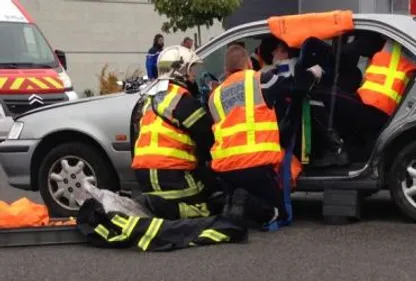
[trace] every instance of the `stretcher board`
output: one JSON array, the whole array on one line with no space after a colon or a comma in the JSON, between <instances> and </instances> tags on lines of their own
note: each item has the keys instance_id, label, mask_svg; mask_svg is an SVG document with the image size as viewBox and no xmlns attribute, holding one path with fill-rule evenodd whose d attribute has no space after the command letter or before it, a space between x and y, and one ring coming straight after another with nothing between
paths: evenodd
<instances>
[{"instance_id":1,"label":"stretcher board","mask_svg":"<svg viewBox=\"0 0 416 281\"><path fill-rule=\"evenodd\" d=\"M69 244L82 244L87 242L85 237L77 230L76 225L64 225L62 226L55 226L33 227L20 228L0 229L0 248L14 247L31 246L60 245Z\"/></svg>"}]
</instances>

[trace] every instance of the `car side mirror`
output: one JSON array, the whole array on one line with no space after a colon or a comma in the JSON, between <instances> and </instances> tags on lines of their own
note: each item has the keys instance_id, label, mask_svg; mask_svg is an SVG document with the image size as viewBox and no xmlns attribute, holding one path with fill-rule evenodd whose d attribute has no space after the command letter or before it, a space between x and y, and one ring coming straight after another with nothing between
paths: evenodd
<instances>
[{"instance_id":1,"label":"car side mirror","mask_svg":"<svg viewBox=\"0 0 416 281\"><path fill-rule=\"evenodd\" d=\"M67 66L66 55L64 51L59 50L55 50L55 53L59 61L64 69L67 70Z\"/></svg>"}]
</instances>

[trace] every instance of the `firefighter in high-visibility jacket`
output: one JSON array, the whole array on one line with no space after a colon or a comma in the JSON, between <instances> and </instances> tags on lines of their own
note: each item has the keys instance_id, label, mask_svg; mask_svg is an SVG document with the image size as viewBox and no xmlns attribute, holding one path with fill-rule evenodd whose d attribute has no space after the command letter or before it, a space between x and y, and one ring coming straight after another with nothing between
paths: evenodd
<instances>
[{"instance_id":1,"label":"firefighter in high-visibility jacket","mask_svg":"<svg viewBox=\"0 0 416 281\"><path fill-rule=\"evenodd\" d=\"M373 142L378 136L385 125L396 110L406 92L407 86L416 71L416 63L412 54L404 47L397 42L390 39L386 39L378 35L365 33L344 47L357 62L360 56L371 58L365 71L363 81L355 93L337 91L337 101L334 106L334 111L335 117L339 116L345 120L349 120L348 124L342 124L348 129L346 133L355 131L360 128L361 133ZM312 96L323 101L327 107L331 105L331 96L323 94L321 90L312 93Z\"/></svg>"},{"instance_id":2,"label":"firefighter in high-visibility jacket","mask_svg":"<svg viewBox=\"0 0 416 281\"><path fill-rule=\"evenodd\" d=\"M139 184L139 189L132 191L144 193L150 198L153 213L157 216L170 219L204 217L220 212L224 203L206 199L217 189L214 179L209 186L201 180L200 169L210 158L209 150L214 141L211 128L212 120L199 101L194 97L198 95L189 89L198 89L194 86L194 68L203 62L194 52L182 46L170 46L160 53L158 61L158 68L159 76L169 76L170 80L168 90L146 98L142 110L142 115L139 125L139 135L135 143L134 156L131 166L135 171ZM171 74L173 64L178 64L173 72Z\"/></svg>"},{"instance_id":3,"label":"firefighter in high-visibility jacket","mask_svg":"<svg viewBox=\"0 0 416 281\"><path fill-rule=\"evenodd\" d=\"M283 157L283 151L280 145L280 140L278 124L278 118L273 108L276 98L279 94L294 93L294 87L298 87L308 91L322 75L322 69L318 65L289 77L275 75L273 70L266 72L255 72L252 68L250 59L245 49L236 45L230 47L227 51L225 60L226 78L224 82L214 90L209 99L209 108L214 121L213 129L215 138L215 142L211 150L212 160L211 167L226 182L231 194L235 188L244 188L251 194L262 200L265 205L276 207L278 213L275 220L287 220L288 214L284 203L283 192L278 186L276 167L281 164ZM269 222L257 221L263 225Z\"/></svg>"},{"instance_id":4,"label":"firefighter in high-visibility jacket","mask_svg":"<svg viewBox=\"0 0 416 281\"><path fill-rule=\"evenodd\" d=\"M370 64L366 69L364 76L364 82L357 91L359 97L363 104L377 109L384 117L385 121L393 114L400 103L410 80L416 69L415 61L412 59L413 55L398 43L389 39L385 43L382 50L376 53L372 58ZM382 124L373 124L378 131L386 124L383 121Z\"/></svg>"}]
</instances>

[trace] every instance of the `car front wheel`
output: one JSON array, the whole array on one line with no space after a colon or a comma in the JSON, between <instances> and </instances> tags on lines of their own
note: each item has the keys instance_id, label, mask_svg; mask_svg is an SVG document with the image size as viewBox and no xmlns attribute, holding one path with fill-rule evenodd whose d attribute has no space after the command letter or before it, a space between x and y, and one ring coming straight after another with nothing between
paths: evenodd
<instances>
[{"instance_id":1,"label":"car front wheel","mask_svg":"<svg viewBox=\"0 0 416 281\"><path fill-rule=\"evenodd\" d=\"M112 168L105 156L97 149L93 146L88 144L75 142L71 143L64 143L52 149L45 157L41 164L39 171L38 185L43 200L47 206L52 217L63 217L76 216L80 206L76 200L81 190L81 186L84 180L88 178L93 183L102 189L114 190L117 185L117 181Z\"/></svg>"},{"instance_id":2,"label":"car front wheel","mask_svg":"<svg viewBox=\"0 0 416 281\"><path fill-rule=\"evenodd\" d=\"M390 170L389 177L389 186L392 197L395 203L407 217L408 217L416 222L416 143L410 144L403 148L396 157Z\"/></svg>"}]
</instances>

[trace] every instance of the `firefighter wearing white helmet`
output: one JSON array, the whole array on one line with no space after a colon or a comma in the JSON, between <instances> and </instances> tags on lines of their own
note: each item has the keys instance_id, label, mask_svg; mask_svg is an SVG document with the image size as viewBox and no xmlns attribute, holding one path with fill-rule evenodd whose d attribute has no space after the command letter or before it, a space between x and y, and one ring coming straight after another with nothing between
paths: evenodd
<instances>
[{"instance_id":1,"label":"firefighter wearing white helmet","mask_svg":"<svg viewBox=\"0 0 416 281\"><path fill-rule=\"evenodd\" d=\"M220 212L223 204L213 200L208 202L209 195L219 189L217 183L212 179L208 185L201 175L201 167L211 160L210 155L210 149L214 142L214 138L211 128L213 123L200 102L195 97L198 91L195 81L195 66L202 64L202 60L192 51L181 46L170 46L160 53L157 64L158 70L158 79L170 79L168 90L146 98L142 112L142 117L139 124L140 132L136 142L132 167L135 171L140 186L132 193L146 193L150 202L150 207L156 216L169 219L204 217Z\"/></svg>"},{"instance_id":2,"label":"firefighter wearing white helmet","mask_svg":"<svg viewBox=\"0 0 416 281\"><path fill-rule=\"evenodd\" d=\"M157 62L158 76L164 78L162 77L167 77L175 79L188 78L194 79L196 68L199 65L203 63L203 62L195 52L184 47L179 45L174 45L176 46L171 46L163 50L160 54Z\"/></svg>"}]
</instances>

